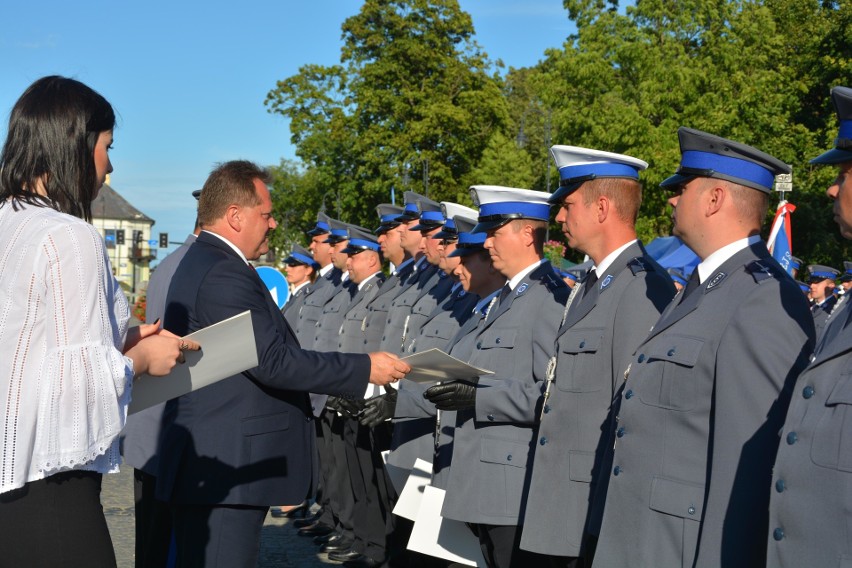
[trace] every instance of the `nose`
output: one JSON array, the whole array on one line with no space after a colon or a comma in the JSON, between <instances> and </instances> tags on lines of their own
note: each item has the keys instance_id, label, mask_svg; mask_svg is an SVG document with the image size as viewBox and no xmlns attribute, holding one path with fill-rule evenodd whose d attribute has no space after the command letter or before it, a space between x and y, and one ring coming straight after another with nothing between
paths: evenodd
<instances>
[{"instance_id":1,"label":"nose","mask_svg":"<svg viewBox=\"0 0 852 568\"><path fill-rule=\"evenodd\" d=\"M680 197L679 195L674 195L667 200L670 206L677 208L676 207Z\"/></svg>"},{"instance_id":2,"label":"nose","mask_svg":"<svg viewBox=\"0 0 852 568\"><path fill-rule=\"evenodd\" d=\"M835 200L837 197L839 189L839 185L836 181L826 190L826 194L830 199Z\"/></svg>"},{"instance_id":3,"label":"nose","mask_svg":"<svg viewBox=\"0 0 852 568\"><path fill-rule=\"evenodd\" d=\"M556 216L555 221L559 223L564 223L566 219L567 212L565 207L560 207Z\"/></svg>"}]
</instances>

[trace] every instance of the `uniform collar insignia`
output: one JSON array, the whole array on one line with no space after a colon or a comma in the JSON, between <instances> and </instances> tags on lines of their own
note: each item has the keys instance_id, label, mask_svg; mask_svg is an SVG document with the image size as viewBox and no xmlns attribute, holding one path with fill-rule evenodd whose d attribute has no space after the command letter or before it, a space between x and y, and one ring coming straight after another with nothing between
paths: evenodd
<instances>
[{"instance_id":1,"label":"uniform collar insignia","mask_svg":"<svg viewBox=\"0 0 852 568\"><path fill-rule=\"evenodd\" d=\"M713 277L706 286L706 290L710 290L721 283L727 276L726 272L720 272L713 276Z\"/></svg>"},{"instance_id":2,"label":"uniform collar insignia","mask_svg":"<svg viewBox=\"0 0 852 568\"><path fill-rule=\"evenodd\" d=\"M529 285L525 282L521 284L517 288L516 292L516 296L520 296L521 295L528 289Z\"/></svg>"},{"instance_id":3,"label":"uniform collar insignia","mask_svg":"<svg viewBox=\"0 0 852 568\"><path fill-rule=\"evenodd\" d=\"M608 287L611 283L613 279L612 275L608 274L603 280L600 285L600 289L601 291Z\"/></svg>"}]
</instances>

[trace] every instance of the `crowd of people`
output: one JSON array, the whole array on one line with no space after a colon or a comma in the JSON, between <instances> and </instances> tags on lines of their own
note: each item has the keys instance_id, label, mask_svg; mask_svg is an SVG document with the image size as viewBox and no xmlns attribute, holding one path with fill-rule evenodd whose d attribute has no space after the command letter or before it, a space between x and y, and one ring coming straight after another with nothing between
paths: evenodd
<instances>
[{"instance_id":1,"label":"crowd of people","mask_svg":"<svg viewBox=\"0 0 852 568\"><path fill-rule=\"evenodd\" d=\"M852 429L844 414L852 403L852 312L833 286L852 287L852 267L808 266L808 290L772 258L760 234L775 176L791 172L788 164L751 146L687 127L677 130L682 158L676 172L662 183L672 207L673 231L701 259L690 275L668 272L649 255L635 233L646 161L606 150L556 145L550 149L561 180L555 193L481 184L470 188L474 208L406 191L404 206L379 204L375 228L352 225L319 212L304 247L296 245L285 260L291 298L280 311L250 263L268 251L268 234L276 228L266 170L242 159L217 165L199 192L196 232L154 272L149 288L149 313L163 322L127 331L128 311L91 220L90 204L108 171L114 117L107 101L77 81L50 76L33 84L15 106L2 156L0 290L1 399L6 403L0 494L0 566L110 566L116 564L97 500L101 474L117 468L120 430L125 461L136 469L136 566L256 566L262 523L267 514L294 517L300 533L345 566L448 566L452 562L408 549L415 521L392 513L409 473L418 462L431 464L429 485L444 494L441 516L476 543L488 567L840 566L852 556L848 486ZM135 374L166 374L197 344L180 337L247 310L251 313L259 366L124 419ZM841 127L833 148L810 162L839 169L828 193L842 237L852 238L852 89L837 87L830 92ZM429 383L401 380L412 370L405 357L437 349L486 372ZM587 270L564 274L545 259L544 246L553 208L567 245L589 257Z\"/></svg>"}]
</instances>

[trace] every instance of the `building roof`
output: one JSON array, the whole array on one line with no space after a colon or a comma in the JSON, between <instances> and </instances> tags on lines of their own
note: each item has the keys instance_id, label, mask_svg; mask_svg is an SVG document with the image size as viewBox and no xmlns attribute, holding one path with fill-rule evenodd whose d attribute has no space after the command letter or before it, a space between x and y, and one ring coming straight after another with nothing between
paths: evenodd
<instances>
[{"instance_id":1,"label":"building roof","mask_svg":"<svg viewBox=\"0 0 852 568\"><path fill-rule=\"evenodd\" d=\"M105 183L101 188L97 197L92 203L91 209L93 218L104 219L115 219L146 223L153 225L155 221L137 209L113 189L109 184Z\"/></svg>"}]
</instances>

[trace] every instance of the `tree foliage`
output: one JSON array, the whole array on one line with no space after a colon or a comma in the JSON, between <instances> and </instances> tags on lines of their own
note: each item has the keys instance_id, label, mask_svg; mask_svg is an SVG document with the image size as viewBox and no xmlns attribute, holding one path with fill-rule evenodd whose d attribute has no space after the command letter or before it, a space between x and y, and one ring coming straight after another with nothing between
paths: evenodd
<instances>
[{"instance_id":1,"label":"tree foliage","mask_svg":"<svg viewBox=\"0 0 852 568\"><path fill-rule=\"evenodd\" d=\"M474 31L470 16L460 10L455 0L366 0L359 13L343 23L343 46L340 66L324 67L311 65L301 68L298 74L279 82L265 101L270 110L290 118L292 140L309 171L316 170L317 186L340 196L344 220L370 226L375 222L374 205L390 199L391 188L411 188L438 200L459 195L465 177L477 163L494 135L509 122L508 108L501 91L499 77L491 73L491 64L473 39Z\"/></svg>"}]
</instances>

